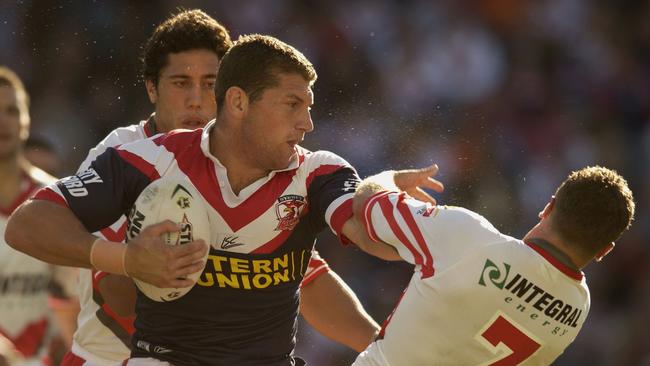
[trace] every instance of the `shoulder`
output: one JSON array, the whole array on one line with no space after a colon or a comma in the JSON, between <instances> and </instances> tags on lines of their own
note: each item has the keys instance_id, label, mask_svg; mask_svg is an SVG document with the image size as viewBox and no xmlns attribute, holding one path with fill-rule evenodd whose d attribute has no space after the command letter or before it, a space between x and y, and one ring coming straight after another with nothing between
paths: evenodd
<instances>
[{"instance_id":1,"label":"shoulder","mask_svg":"<svg viewBox=\"0 0 650 366\"><path fill-rule=\"evenodd\" d=\"M456 221L460 223L467 224L484 227L490 230L497 231L491 223L485 217L480 214L470 210L466 208L450 205L440 205L442 206L437 206L435 215L439 214L444 215L450 219Z\"/></svg>"},{"instance_id":2,"label":"shoulder","mask_svg":"<svg viewBox=\"0 0 650 366\"><path fill-rule=\"evenodd\" d=\"M499 232L488 219L477 213L465 208L454 206L435 206L432 211L427 205L416 200L411 199L407 203L411 208L415 221L426 227L426 231L430 232L432 236L443 241L472 245L484 245L505 240L507 236Z\"/></svg>"},{"instance_id":3,"label":"shoulder","mask_svg":"<svg viewBox=\"0 0 650 366\"><path fill-rule=\"evenodd\" d=\"M140 140L146 137L143 126L140 124L136 124L124 127L119 127L110 132L100 143L99 145L102 145L106 147L111 147L135 141Z\"/></svg>"},{"instance_id":4,"label":"shoulder","mask_svg":"<svg viewBox=\"0 0 650 366\"><path fill-rule=\"evenodd\" d=\"M321 172L331 173L343 168L347 168L354 171L354 169L346 160L334 153L328 151L322 150L315 151L313 152L303 148L299 148L298 153L301 161L300 168L303 172L312 173L316 171Z\"/></svg>"}]
</instances>

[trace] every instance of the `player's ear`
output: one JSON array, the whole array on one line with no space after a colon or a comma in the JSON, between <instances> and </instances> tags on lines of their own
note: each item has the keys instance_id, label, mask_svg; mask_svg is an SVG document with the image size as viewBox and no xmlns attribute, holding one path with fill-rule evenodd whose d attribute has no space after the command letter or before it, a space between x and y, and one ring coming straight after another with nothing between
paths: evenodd
<instances>
[{"instance_id":1,"label":"player's ear","mask_svg":"<svg viewBox=\"0 0 650 366\"><path fill-rule=\"evenodd\" d=\"M552 211L554 207L555 203L555 196L552 196L551 199L546 205L543 210L539 213L538 217L541 219L544 219L548 217Z\"/></svg>"},{"instance_id":2,"label":"player's ear","mask_svg":"<svg viewBox=\"0 0 650 366\"><path fill-rule=\"evenodd\" d=\"M145 80L145 85L150 102L154 104L157 102L157 87L153 80Z\"/></svg>"},{"instance_id":3,"label":"player's ear","mask_svg":"<svg viewBox=\"0 0 650 366\"><path fill-rule=\"evenodd\" d=\"M611 243L601 250L600 252L596 254L595 259L598 262L602 261L603 258L613 250L615 246L615 242L611 242Z\"/></svg>"},{"instance_id":4,"label":"player's ear","mask_svg":"<svg viewBox=\"0 0 650 366\"><path fill-rule=\"evenodd\" d=\"M248 96L244 90L239 87L235 86L231 86L225 93L224 104L225 111L230 114L237 118L242 118L248 111L249 104L249 100Z\"/></svg>"}]
</instances>

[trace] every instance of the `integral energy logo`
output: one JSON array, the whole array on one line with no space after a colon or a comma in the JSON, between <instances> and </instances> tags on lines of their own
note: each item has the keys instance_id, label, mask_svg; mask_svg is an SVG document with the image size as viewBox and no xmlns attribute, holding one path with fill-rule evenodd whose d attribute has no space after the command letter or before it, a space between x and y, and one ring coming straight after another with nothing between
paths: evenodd
<instances>
[{"instance_id":1,"label":"integral energy logo","mask_svg":"<svg viewBox=\"0 0 650 366\"><path fill-rule=\"evenodd\" d=\"M479 284L486 287L485 278L487 276L489 281L495 286L500 289L503 289L510 270L510 265L506 263L503 263L503 269L499 268L495 263L488 259L487 259L482 272L481 276L479 280Z\"/></svg>"},{"instance_id":2,"label":"integral energy logo","mask_svg":"<svg viewBox=\"0 0 650 366\"><path fill-rule=\"evenodd\" d=\"M539 285L533 282L521 274L511 270L511 265L503 261L499 264L487 258L477 284L485 287L494 287L505 292L504 302L513 306L515 310L527 314L532 320L543 319L542 326L550 325L553 321L574 328L583 322L581 318L583 310L579 307L573 306L566 301L548 292ZM550 327L552 334L561 336L569 332L566 327Z\"/></svg>"}]
</instances>

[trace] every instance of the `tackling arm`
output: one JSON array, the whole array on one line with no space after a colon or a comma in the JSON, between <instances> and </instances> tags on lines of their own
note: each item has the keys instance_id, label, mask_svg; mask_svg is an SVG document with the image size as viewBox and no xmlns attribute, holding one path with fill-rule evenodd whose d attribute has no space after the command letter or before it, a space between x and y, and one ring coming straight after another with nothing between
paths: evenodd
<instances>
[{"instance_id":1,"label":"tackling arm","mask_svg":"<svg viewBox=\"0 0 650 366\"><path fill-rule=\"evenodd\" d=\"M17 209L8 220L5 235L6 242L15 249L39 259L53 264L87 268L91 268L90 257L90 249L96 238L87 231L83 225L75 216L69 208L49 201L41 200L29 200Z\"/></svg>"},{"instance_id":2,"label":"tackling arm","mask_svg":"<svg viewBox=\"0 0 650 366\"><path fill-rule=\"evenodd\" d=\"M307 322L321 334L337 342L345 345L359 352L363 351L374 338L379 330L379 326L365 310L356 295L338 275L332 271L326 271L318 276L312 281L301 288L301 295L300 312Z\"/></svg>"},{"instance_id":3,"label":"tackling arm","mask_svg":"<svg viewBox=\"0 0 650 366\"><path fill-rule=\"evenodd\" d=\"M202 268L204 264L202 260L208 246L202 241L197 241L181 246L167 246L160 237L163 233L179 231L178 225L170 221L166 221L147 227L125 247L122 243L115 243L104 240L99 240L88 231L68 207L44 200L30 200L21 206L10 218L7 224L5 235L6 242L15 249L46 262L61 265L91 268L91 250L96 243L94 259L95 267L106 272L131 276L160 287L184 287L191 286L193 282L187 279L179 279Z\"/></svg>"}]
</instances>

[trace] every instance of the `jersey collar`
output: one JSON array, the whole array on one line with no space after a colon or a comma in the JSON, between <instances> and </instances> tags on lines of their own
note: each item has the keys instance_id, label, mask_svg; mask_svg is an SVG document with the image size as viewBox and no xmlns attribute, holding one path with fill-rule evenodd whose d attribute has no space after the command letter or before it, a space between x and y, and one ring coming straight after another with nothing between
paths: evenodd
<instances>
[{"instance_id":1,"label":"jersey collar","mask_svg":"<svg viewBox=\"0 0 650 366\"><path fill-rule=\"evenodd\" d=\"M580 281L584 278L584 273L572 263L568 256L554 246L549 242L545 240L537 238L528 239L525 243L530 247L541 255L550 263L559 270L568 276L576 280Z\"/></svg>"}]
</instances>

